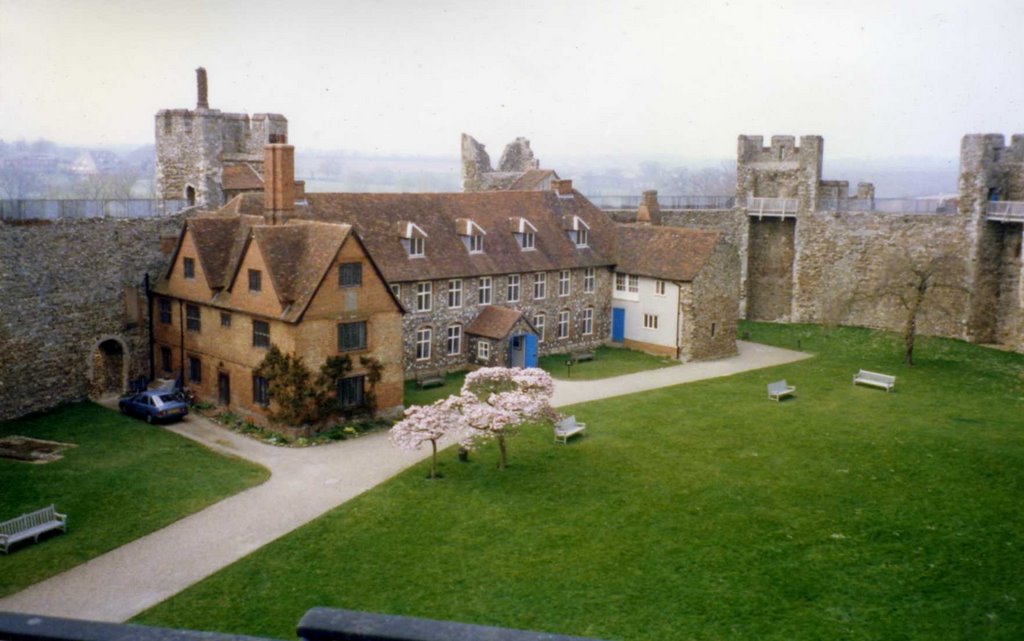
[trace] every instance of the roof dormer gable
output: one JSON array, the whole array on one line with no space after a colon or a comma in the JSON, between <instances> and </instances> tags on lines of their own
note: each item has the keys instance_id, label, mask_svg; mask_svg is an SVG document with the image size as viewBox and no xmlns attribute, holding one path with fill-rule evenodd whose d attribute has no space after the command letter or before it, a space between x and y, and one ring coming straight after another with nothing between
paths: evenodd
<instances>
[{"instance_id":1,"label":"roof dormer gable","mask_svg":"<svg viewBox=\"0 0 1024 641\"><path fill-rule=\"evenodd\" d=\"M410 221L398 221L397 224L399 238L409 258L423 258L426 254L425 249L428 236L425 230L415 223Z\"/></svg>"}]
</instances>

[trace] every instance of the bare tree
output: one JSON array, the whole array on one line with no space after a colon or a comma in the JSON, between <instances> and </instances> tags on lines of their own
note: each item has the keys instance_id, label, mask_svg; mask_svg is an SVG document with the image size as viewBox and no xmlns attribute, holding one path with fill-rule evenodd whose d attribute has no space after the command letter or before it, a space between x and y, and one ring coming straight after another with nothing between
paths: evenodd
<instances>
[{"instance_id":1,"label":"bare tree","mask_svg":"<svg viewBox=\"0 0 1024 641\"><path fill-rule=\"evenodd\" d=\"M3 199L12 200L27 198L35 195L41 186L39 178L36 174L23 168L12 162L0 162L0 195Z\"/></svg>"},{"instance_id":2,"label":"bare tree","mask_svg":"<svg viewBox=\"0 0 1024 641\"><path fill-rule=\"evenodd\" d=\"M918 329L918 323L922 315L936 313L948 315L952 314L941 297L940 292L967 292L964 282L964 266L962 258L952 253L943 253L929 256L913 255L906 252L896 252L889 255L884 264L880 282L875 292L877 298L895 300L904 311L903 333L904 363L913 366L913 352Z\"/></svg>"},{"instance_id":3,"label":"bare tree","mask_svg":"<svg viewBox=\"0 0 1024 641\"><path fill-rule=\"evenodd\" d=\"M825 330L829 331L833 330L847 319L854 307L859 297L857 272L851 256L847 255L841 258L833 265L831 269L825 270L818 296L818 320Z\"/></svg>"}]
</instances>

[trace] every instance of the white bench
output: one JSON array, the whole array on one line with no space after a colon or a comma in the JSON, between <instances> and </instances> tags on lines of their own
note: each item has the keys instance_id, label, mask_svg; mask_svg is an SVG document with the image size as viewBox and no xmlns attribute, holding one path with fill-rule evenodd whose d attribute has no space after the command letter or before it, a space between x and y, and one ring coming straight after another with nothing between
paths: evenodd
<instances>
[{"instance_id":1,"label":"white bench","mask_svg":"<svg viewBox=\"0 0 1024 641\"><path fill-rule=\"evenodd\" d=\"M855 385L859 383L886 389L887 393L894 389L895 381L895 376L872 372L860 369L853 377L853 384Z\"/></svg>"},{"instance_id":2,"label":"white bench","mask_svg":"<svg viewBox=\"0 0 1024 641\"><path fill-rule=\"evenodd\" d=\"M554 431L554 439L556 443L560 442L566 445L569 438L577 434L582 434L585 430L587 424L578 422L577 423L575 414L562 419L555 424Z\"/></svg>"},{"instance_id":3,"label":"white bench","mask_svg":"<svg viewBox=\"0 0 1024 641\"><path fill-rule=\"evenodd\" d=\"M66 515L57 513L53 504L45 508L0 523L0 547L6 555L11 544L30 538L37 542L40 535L51 530L66 530Z\"/></svg>"},{"instance_id":4,"label":"white bench","mask_svg":"<svg viewBox=\"0 0 1024 641\"><path fill-rule=\"evenodd\" d=\"M784 379L779 381L773 382L767 385L768 396L770 400L780 401L782 397L794 395L796 387L788 386L786 380Z\"/></svg>"}]
</instances>

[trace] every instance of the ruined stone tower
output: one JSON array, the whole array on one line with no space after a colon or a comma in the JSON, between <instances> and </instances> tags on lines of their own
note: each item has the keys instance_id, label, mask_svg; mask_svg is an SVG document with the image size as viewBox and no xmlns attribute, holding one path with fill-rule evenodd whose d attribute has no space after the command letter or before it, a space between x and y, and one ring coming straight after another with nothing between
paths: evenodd
<instances>
[{"instance_id":1,"label":"ruined stone tower","mask_svg":"<svg viewBox=\"0 0 1024 641\"><path fill-rule=\"evenodd\" d=\"M154 190L157 198L186 199L189 203L205 208L214 208L222 205L230 193L253 187L262 181L264 144L287 140L287 119L282 115L265 113L250 115L242 113L225 113L209 107L206 69L201 67L196 70L197 100L195 109L161 109L155 117L156 164Z\"/></svg>"},{"instance_id":2,"label":"ruined stone tower","mask_svg":"<svg viewBox=\"0 0 1024 641\"><path fill-rule=\"evenodd\" d=\"M462 172L463 180L462 184L464 192L500 190L550 190L552 179L559 179L553 170L539 169L539 160L535 158L528 139L519 137L505 147L496 170L492 168L491 161L483 145L464 132L461 137Z\"/></svg>"}]
</instances>

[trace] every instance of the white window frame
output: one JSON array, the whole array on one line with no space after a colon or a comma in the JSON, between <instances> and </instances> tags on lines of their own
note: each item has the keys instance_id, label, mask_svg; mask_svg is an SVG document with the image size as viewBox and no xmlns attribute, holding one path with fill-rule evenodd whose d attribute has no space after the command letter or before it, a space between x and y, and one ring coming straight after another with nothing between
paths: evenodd
<instances>
[{"instance_id":1,"label":"white window frame","mask_svg":"<svg viewBox=\"0 0 1024 641\"><path fill-rule=\"evenodd\" d=\"M447 331L447 337L446 341L447 353L449 355L456 355L461 354L462 332L462 326L458 324L448 326Z\"/></svg>"},{"instance_id":2,"label":"white window frame","mask_svg":"<svg viewBox=\"0 0 1024 641\"><path fill-rule=\"evenodd\" d=\"M533 300L544 300L546 297L546 272L539 272L534 274L533 283Z\"/></svg>"},{"instance_id":3,"label":"white window frame","mask_svg":"<svg viewBox=\"0 0 1024 641\"><path fill-rule=\"evenodd\" d=\"M506 302L512 303L519 302L521 291L521 278L519 274L512 274L507 276L506 291ZM511 296L514 291L515 297Z\"/></svg>"},{"instance_id":4,"label":"white window frame","mask_svg":"<svg viewBox=\"0 0 1024 641\"><path fill-rule=\"evenodd\" d=\"M575 243L577 248L584 248L589 247L589 228L582 224L576 231L576 239Z\"/></svg>"},{"instance_id":5,"label":"white window frame","mask_svg":"<svg viewBox=\"0 0 1024 641\"><path fill-rule=\"evenodd\" d=\"M666 282L663 280L655 280L655 295L658 296L662 296L662 297L666 295Z\"/></svg>"},{"instance_id":6,"label":"white window frame","mask_svg":"<svg viewBox=\"0 0 1024 641\"><path fill-rule=\"evenodd\" d=\"M562 270L559 272L558 289L558 296L561 297L569 296L571 292L571 274L570 270Z\"/></svg>"},{"instance_id":7,"label":"white window frame","mask_svg":"<svg viewBox=\"0 0 1024 641\"><path fill-rule=\"evenodd\" d=\"M626 293L627 289L627 274L620 272L615 272L614 277L614 291L617 293Z\"/></svg>"},{"instance_id":8,"label":"white window frame","mask_svg":"<svg viewBox=\"0 0 1024 641\"><path fill-rule=\"evenodd\" d=\"M422 236L414 235L409 238L409 258L420 258L425 256L425 238Z\"/></svg>"},{"instance_id":9,"label":"white window frame","mask_svg":"<svg viewBox=\"0 0 1024 641\"><path fill-rule=\"evenodd\" d=\"M416 312L430 312L432 309L432 282L428 281L424 281L416 284L417 289L416 294Z\"/></svg>"},{"instance_id":10,"label":"white window frame","mask_svg":"<svg viewBox=\"0 0 1024 641\"><path fill-rule=\"evenodd\" d=\"M483 234L473 234L469 236L469 254L480 254L484 253L484 238Z\"/></svg>"},{"instance_id":11,"label":"white window frame","mask_svg":"<svg viewBox=\"0 0 1024 641\"><path fill-rule=\"evenodd\" d=\"M546 324L546 315L543 313L538 313L533 318L533 324L538 334L538 342L544 342L546 330L545 326Z\"/></svg>"},{"instance_id":12,"label":"white window frame","mask_svg":"<svg viewBox=\"0 0 1024 641\"><path fill-rule=\"evenodd\" d=\"M639 292L639 275L630 274L628 277L628 293L635 294Z\"/></svg>"},{"instance_id":13,"label":"white window frame","mask_svg":"<svg viewBox=\"0 0 1024 641\"><path fill-rule=\"evenodd\" d=\"M480 277L478 280L478 303L481 305L490 305L492 302L492 277Z\"/></svg>"},{"instance_id":14,"label":"white window frame","mask_svg":"<svg viewBox=\"0 0 1024 641\"><path fill-rule=\"evenodd\" d=\"M643 316L643 328L650 330L658 330L658 315L645 313Z\"/></svg>"},{"instance_id":15,"label":"white window frame","mask_svg":"<svg viewBox=\"0 0 1024 641\"><path fill-rule=\"evenodd\" d=\"M584 293L593 293L595 290L595 268L591 267L585 268L584 277Z\"/></svg>"},{"instance_id":16,"label":"white window frame","mask_svg":"<svg viewBox=\"0 0 1024 641\"><path fill-rule=\"evenodd\" d=\"M415 355L417 361L428 361L431 357L432 329L430 326L421 327L416 330Z\"/></svg>"},{"instance_id":17,"label":"white window frame","mask_svg":"<svg viewBox=\"0 0 1024 641\"><path fill-rule=\"evenodd\" d=\"M490 348L491 346L489 341L484 339L480 339L477 343L477 357L479 360L486 361L490 359Z\"/></svg>"},{"instance_id":18,"label":"white window frame","mask_svg":"<svg viewBox=\"0 0 1024 641\"><path fill-rule=\"evenodd\" d=\"M521 249L524 251L531 251L536 249L536 241L535 232L530 231L526 231L522 234Z\"/></svg>"},{"instance_id":19,"label":"white window frame","mask_svg":"<svg viewBox=\"0 0 1024 641\"><path fill-rule=\"evenodd\" d=\"M570 321L570 312L566 310L559 311L557 337L559 339L565 339L569 337Z\"/></svg>"},{"instance_id":20,"label":"white window frame","mask_svg":"<svg viewBox=\"0 0 1024 641\"><path fill-rule=\"evenodd\" d=\"M462 308L462 303L463 283L462 279L453 279L448 281L447 292L447 304L448 308Z\"/></svg>"},{"instance_id":21,"label":"white window frame","mask_svg":"<svg viewBox=\"0 0 1024 641\"><path fill-rule=\"evenodd\" d=\"M588 307L583 310L583 328L582 335L593 335L593 308Z\"/></svg>"},{"instance_id":22,"label":"white window frame","mask_svg":"<svg viewBox=\"0 0 1024 641\"><path fill-rule=\"evenodd\" d=\"M396 299L401 299L401 285L398 283L391 283L390 286L391 291Z\"/></svg>"}]
</instances>

